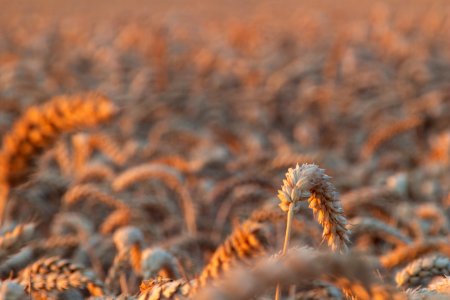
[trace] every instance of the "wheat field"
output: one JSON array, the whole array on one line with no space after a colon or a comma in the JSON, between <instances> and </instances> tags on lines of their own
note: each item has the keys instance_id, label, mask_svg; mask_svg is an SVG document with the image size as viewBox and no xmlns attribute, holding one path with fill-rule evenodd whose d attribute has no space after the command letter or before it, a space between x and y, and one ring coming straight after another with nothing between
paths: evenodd
<instances>
[{"instance_id":1,"label":"wheat field","mask_svg":"<svg viewBox=\"0 0 450 300\"><path fill-rule=\"evenodd\" d=\"M243 300L250 299L303 300L336 299L450 299L450 84L450 4L445 1L394 1L375 3L368 1L255 1L117 1L0 1L0 100L0 299L155 299Z\"/></svg>"}]
</instances>

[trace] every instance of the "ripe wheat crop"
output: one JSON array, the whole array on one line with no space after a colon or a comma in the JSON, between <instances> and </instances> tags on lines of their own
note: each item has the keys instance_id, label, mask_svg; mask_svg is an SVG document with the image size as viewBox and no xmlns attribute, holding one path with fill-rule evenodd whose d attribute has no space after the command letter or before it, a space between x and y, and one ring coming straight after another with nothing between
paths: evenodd
<instances>
[{"instance_id":1,"label":"ripe wheat crop","mask_svg":"<svg viewBox=\"0 0 450 300\"><path fill-rule=\"evenodd\" d=\"M7 5L0 13L0 299L151 300L167 299L232 300L262 299L335 300L346 299L409 300L450 298L450 34L450 6L443 0L425 9L423 1L411 0L405 8L393 2L375 5L366 1L343 0L342 9L325 1L283 1L274 6L261 1L251 8L244 2L236 5L215 0L198 5L182 3L166 8L167 2L131 1L125 13L114 10L126 8L117 2L89 3L89 13L75 5L58 13L59 2L52 1L52 15L43 9L50 4L43 0L32 17L19 11L30 4Z\"/></svg>"}]
</instances>

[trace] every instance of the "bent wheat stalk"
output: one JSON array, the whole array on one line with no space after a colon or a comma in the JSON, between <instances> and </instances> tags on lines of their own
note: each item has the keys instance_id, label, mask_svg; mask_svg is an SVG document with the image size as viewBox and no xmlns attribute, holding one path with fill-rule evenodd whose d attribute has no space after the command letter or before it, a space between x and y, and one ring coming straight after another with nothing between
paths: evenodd
<instances>
[{"instance_id":1,"label":"bent wheat stalk","mask_svg":"<svg viewBox=\"0 0 450 300\"><path fill-rule=\"evenodd\" d=\"M299 210L301 201L308 200L309 206L313 211L323 229L322 237L326 241L333 251L338 250L347 251L349 242L349 231L346 227L347 223L340 201L334 187L329 180L331 178L325 174L324 170L313 164L304 164L301 166L297 165L295 169L290 168L286 174L286 178L283 182L283 186L278 192L278 197L281 202L279 205L281 209L287 213L287 219L286 232L282 254L285 254L289 246L291 227L294 213ZM280 288L277 284L276 290L275 299L278 300L280 296Z\"/></svg>"}]
</instances>

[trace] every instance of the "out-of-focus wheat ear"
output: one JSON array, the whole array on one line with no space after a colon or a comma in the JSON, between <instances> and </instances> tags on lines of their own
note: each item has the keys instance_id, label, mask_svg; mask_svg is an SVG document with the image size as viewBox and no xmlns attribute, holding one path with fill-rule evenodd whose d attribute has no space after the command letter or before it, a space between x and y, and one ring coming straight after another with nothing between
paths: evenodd
<instances>
[{"instance_id":1,"label":"out-of-focus wheat ear","mask_svg":"<svg viewBox=\"0 0 450 300\"><path fill-rule=\"evenodd\" d=\"M446 257L439 255L433 255L421 258L420 258L412 262L405 267L396 274L395 279L398 286L409 287L413 287L426 284L429 281L435 276L444 275L450 275L450 259Z\"/></svg>"},{"instance_id":2,"label":"out-of-focus wheat ear","mask_svg":"<svg viewBox=\"0 0 450 300\"><path fill-rule=\"evenodd\" d=\"M389 225L377 219L368 217L358 217L350 220L347 226L351 230L352 234L352 238L362 235L374 235L380 238L392 243L396 245L401 245L410 244L412 241L408 236L404 235L401 231L396 228Z\"/></svg>"},{"instance_id":3,"label":"out-of-focus wheat ear","mask_svg":"<svg viewBox=\"0 0 450 300\"><path fill-rule=\"evenodd\" d=\"M447 234L449 233L450 229L448 222L447 217L445 213L440 206L434 203L428 203L417 206L415 209L415 213L419 219L424 219L429 220L433 223L430 227L429 232L432 235L436 235L440 233Z\"/></svg>"},{"instance_id":4,"label":"out-of-focus wheat ear","mask_svg":"<svg viewBox=\"0 0 450 300\"><path fill-rule=\"evenodd\" d=\"M373 133L362 147L361 156L362 159L369 159L381 145L395 136L403 132L410 130L419 126L424 122L423 118L413 116L403 120L399 121L395 123L382 128L378 129Z\"/></svg>"},{"instance_id":5,"label":"out-of-focus wheat ear","mask_svg":"<svg viewBox=\"0 0 450 300\"><path fill-rule=\"evenodd\" d=\"M61 212L63 213L58 213L54 216L53 221L51 227L51 231L52 235L60 236L64 236L72 234L82 238L88 238L89 236L94 234L94 225L91 220L79 213L71 212Z\"/></svg>"},{"instance_id":6,"label":"out-of-focus wheat ear","mask_svg":"<svg viewBox=\"0 0 450 300\"><path fill-rule=\"evenodd\" d=\"M23 287L18 283L16 281L10 280L0 281L0 299L11 300L23 300L27 299L27 297Z\"/></svg>"},{"instance_id":7,"label":"out-of-focus wheat ear","mask_svg":"<svg viewBox=\"0 0 450 300\"><path fill-rule=\"evenodd\" d=\"M349 244L349 231L346 227L347 223L338 195L334 187L330 181L330 177L325 174L324 170L313 164L304 164L301 166L297 165L295 169L289 169L283 182L282 189L278 191L278 196L281 202L279 205L283 211L288 212L291 205L294 212L298 210L300 201L308 200L309 206L313 211L318 221L323 226L323 239L327 241L332 250L339 250L346 251Z\"/></svg>"},{"instance_id":8,"label":"out-of-focus wheat ear","mask_svg":"<svg viewBox=\"0 0 450 300\"><path fill-rule=\"evenodd\" d=\"M63 291L72 288L85 289L93 296L100 296L104 294L103 283L97 279L95 277L92 272L86 270L80 266L70 263L70 261L56 257L52 257L48 258L44 258L37 261L22 271L19 276L19 283L26 288L27 291L31 293L35 291L50 291L54 290L59 291Z\"/></svg>"},{"instance_id":9,"label":"out-of-focus wheat ear","mask_svg":"<svg viewBox=\"0 0 450 300\"><path fill-rule=\"evenodd\" d=\"M450 247L446 238L433 238L426 240L419 240L411 244L400 246L393 250L381 256L379 259L382 266L387 269L391 269L398 266L412 261L415 259L432 252L439 252L447 256L450 256Z\"/></svg>"},{"instance_id":10,"label":"out-of-focus wheat ear","mask_svg":"<svg viewBox=\"0 0 450 300\"><path fill-rule=\"evenodd\" d=\"M0 235L0 263L7 259L11 255L16 253L32 239L35 231L35 224L31 223L21 224L15 227L11 230L4 233Z\"/></svg>"},{"instance_id":11,"label":"out-of-focus wheat ear","mask_svg":"<svg viewBox=\"0 0 450 300\"><path fill-rule=\"evenodd\" d=\"M124 190L136 182L148 179L156 179L160 180L176 193L180 201L188 232L193 234L197 231L196 216L196 208L189 192L184 183L184 179L181 173L170 167L158 164L146 164L131 168L116 177L112 184L113 190L119 192Z\"/></svg>"},{"instance_id":12,"label":"out-of-focus wheat ear","mask_svg":"<svg viewBox=\"0 0 450 300\"><path fill-rule=\"evenodd\" d=\"M90 184L81 184L73 187L66 192L63 197L63 201L68 205L71 205L83 199L90 199L95 200L108 206L118 209L126 209L127 207L122 201L102 191L94 185Z\"/></svg>"},{"instance_id":13,"label":"out-of-focus wheat ear","mask_svg":"<svg viewBox=\"0 0 450 300\"><path fill-rule=\"evenodd\" d=\"M132 214L129 208L125 207L124 208L115 210L104 220L100 226L100 229L99 229L101 233L106 235L111 233L115 230L121 227L123 227L129 224L131 220L132 216Z\"/></svg>"},{"instance_id":14,"label":"out-of-focus wheat ear","mask_svg":"<svg viewBox=\"0 0 450 300\"><path fill-rule=\"evenodd\" d=\"M117 107L107 98L99 94L91 93L92 94L56 97L40 106L32 106L16 121L11 130L4 136L2 147L0 154L0 186L5 186L13 187L26 181L32 171L34 159L46 149L50 148L61 134L83 127L88 127L97 125L109 119L118 112ZM7 195L3 190L0 202L0 217L3 217L7 199Z\"/></svg>"},{"instance_id":15,"label":"out-of-focus wheat ear","mask_svg":"<svg viewBox=\"0 0 450 300\"><path fill-rule=\"evenodd\" d=\"M204 286L209 282L221 276L223 272L228 270L241 263L246 263L250 259L266 253L269 243L268 238L268 229L266 225L251 221L247 221L235 229L222 245L220 245L214 253L209 262L203 269L201 273L196 280L194 286L191 290L192 295L200 288Z\"/></svg>"},{"instance_id":16,"label":"out-of-focus wheat ear","mask_svg":"<svg viewBox=\"0 0 450 300\"><path fill-rule=\"evenodd\" d=\"M37 241L29 245L33 250L34 254L37 256L48 254L48 253L57 249L64 248L75 248L79 246L82 240L77 236L70 235L66 236L53 236L46 239Z\"/></svg>"},{"instance_id":17,"label":"out-of-focus wheat ear","mask_svg":"<svg viewBox=\"0 0 450 300\"><path fill-rule=\"evenodd\" d=\"M93 164L88 164L84 166L82 170L78 174L76 180L76 184L82 184L90 182L110 182L115 176L114 170L110 167L104 164L96 163L91 163Z\"/></svg>"},{"instance_id":18,"label":"out-of-focus wheat ear","mask_svg":"<svg viewBox=\"0 0 450 300\"><path fill-rule=\"evenodd\" d=\"M387 285L383 285L373 274L373 265L361 256L354 253L339 254L327 252L323 252L301 248L290 248L286 255L282 256L262 258L252 264L253 268L243 267L237 267L225 273L222 279L216 280L198 292L193 298L197 300L217 299L226 300L241 300L254 298L279 282L285 285L295 284L300 285L304 283L310 284L312 280L323 280L331 283L343 290L353 299L361 299L365 300L374 299L406 299L405 293Z\"/></svg>"},{"instance_id":19,"label":"out-of-focus wheat ear","mask_svg":"<svg viewBox=\"0 0 450 300\"><path fill-rule=\"evenodd\" d=\"M160 248L147 248L142 253L141 264L142 268L141 272L144 280L153 279L159 276L159 277L171 279L176 279L180 278L180 272L176 258L169 252Z\"/></svg>"}]
</instances>

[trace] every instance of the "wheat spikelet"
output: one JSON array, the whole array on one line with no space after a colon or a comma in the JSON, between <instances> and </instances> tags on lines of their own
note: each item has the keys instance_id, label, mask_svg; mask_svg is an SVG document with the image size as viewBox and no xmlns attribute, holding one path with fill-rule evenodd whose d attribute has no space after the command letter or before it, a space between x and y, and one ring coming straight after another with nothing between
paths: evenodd
<instances>
[{"instance_id":1,"label":"wheat spikelet","mask_svg":"<svg viewBox=\"0 0 450 300\"><path fill-rule=\"evenodd\" d=\"M272 159L270 163L270 168L273 170L284 170L290 166L294 164L301 163L311 163L318 162L320 158L321 157L317 154L313 153L314 154L307 154L287 153L282 153L284 154L279 154Z\"/></svg>"},{"instance_id":2,"label":"wheat spikelet","mask_svg":"<svg viewBox=\"0 0 450 300\"><path fill-rule=\"evenodd\" d=\"M395 279L398 286L416 286L426 284L432 277L442 275L450 275L450 261L448 258L438 255L429 256L417 259L409 264L396 274Z\"/></svg>"},{"instance_id":3,"label":"wheat spikelet","mask_svg":"<svg viewBox=\"0 0 450 300\"><path fill-rule=\"evenodd\" d=\"M53 291L51 290L63 291L72 288L87 289L92 296L99 296L104 294L102 283L86 270L79 266L72 264L67 260L56 257L51 257L39 260L34 263L21 272L19 279L20 284L26 287L28 291Z\"/></svg>"},{"instance_id":4,"label":"wheat spikelet","mask_svg":"<svg viewBox=\"0 0 450 300\"><path fill-rule=\"evenodd\" d=\"M16 253L32 239L34 234L35 228L35 224L31 223L26 224L21 224L15 227L11 230L1 234L0 237L0 263L7 259L11 255Z\"/></svg>"},{"instance_id":5,"label":"wheat spikelet","mask_svg":"<svg viewBox=\"0 0 450 300\"><path fill-rule=\"evenodd\" d=\"M419 126L423 123L423 119L419 117L414 116L403 120L399 121L386 127L379 129L373 133L363 146L362 145L361 156L362 158L366 159L370 158L377 149L384 143L393 137L401 133L412 129Z\"/></svg>"},{"instance_id":6,"label":"wheat spikelet","mask_svg":"<svg viewBox=\"0 0 450 300\"><path fill-rule=\"evenodd\" d=\"M190 284L183 279L174 280L165 278L158 278L156 279L143 281L140 286L140 293L138 299L141 300L162 300L166 299L175 300L187 299L190 289Z\"/></svg>"},{"instance_id":7,"label":"wheat spikelet","mask_svg":"<svg viewBox=\"0 0 450 300\"><path fill-rule=\"evenodd\" d=\"M279 206L283 211L287 212L292 202L294 212L298 210L300 201L308 200L309 206L313 211L318 221L323 226L323 238L333 250L339 249L346 250L349 243L349 232L346 227L347 222L336 191L334 187L329 181L330 177L325 174L323 169L318 168L318 166L311 164L304 164L300 167L298 164L295 169L289 169L283 182L282 189L278 191L278 196L281 202Z\"/></svg>"},{"instance_id":8,"label":"wheat spikelet","mask_svg":"<svg viewBox=\"0 0 450 300\"><path fill-rule=\"evenodd\" d=\"M63 199L66 204L71 205L75 203L84 198L92 199L100 202L117 209L127 209L124 203L118 199L100 190L92 184L81 184L75 186L70 189L64 194Z\"/></svg>"},{"instance_id":9,"label":"wheat spikelet","mask_svg":"<svg viewBox=\"0 0 450 300\"><path fill-rule=\"evenodd\" d=\"M268 246L267 228L262 224L251 221L247 221L240 226L236 228L226 240L216 250L210 260L196 280L195 286L191 291L191 293L195 293L197 289L205 286L208 282L220 277L223 272L231 269L239 263L244 263L254 257L264 254Z\"/></svg>"},{"instance_id":10,"label":"wheat spikelet","mask_svg":"<svg viewBox=\"0 0 450 300\"><path fill-rule=\"evenodd\" d=\"M132 184L145 179L154 178L158 179L162 181L177 194L181 204L187 228L190 233L195 233L197 229L196 220L196 210L188 189L183 184L183 176L177 171L167 166L154 164L146 164L129 169L121 174L113 181L112 186L115 191L122 191Z\"/></svg>"},{"instance_id":11,"label":"wheat spikelet","mask_svg":"<svg viewBox=\"0 0 450 300\"><path fill-rule=\"evenodd\" d=\"M49 148L61 134L81 127L94 126L111 118L117 111L117 109L110 100L103 96L98 94L88 94L84 96L62 97L54 98L47 103L41 106L31 106L14 125L11 131L4 136L2 148L0 154L0 185L2 198L0 200L0 216L3 216L9 187L13 187L23 182L29 175L33 159L45 149Z\"/></svg>"},{"instance_id":12,"label":"wheat spikelet","mask_svg":"<svg viewBox=\"0 0 450 300\"><path fill-rule=\"evenodd\" d=\"M170 253L166 251L161 248L148 248L143 251L141 260L142 272L143 279L152 279L158 277L173 279L177 279L180 278L180 273L176 258Z\"/></svg>"},{"instance_id":13,"label":"wheat spikelet","mask_svg":"<svg viewBox=\"0 0 450 300\"><path fill-rule=\"evenodd\" d=\"M381 238L398 245L410 244L412 242L410 238L405 235L396 228L374 218L365 217L363 218L354 218L350 220L348 226L352 233L352 238L358 235L367 234L371 234L379 236Z\"/></svg>"}]
</instances>

